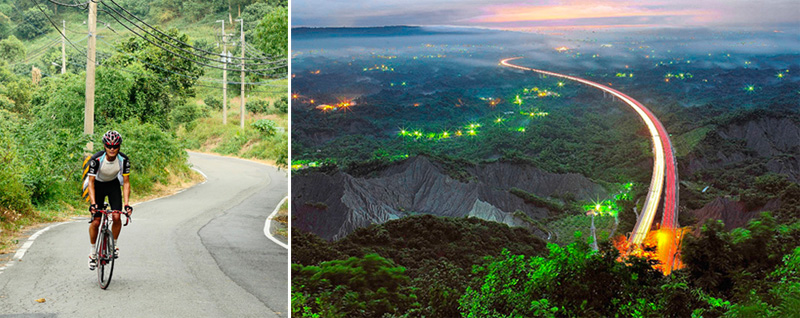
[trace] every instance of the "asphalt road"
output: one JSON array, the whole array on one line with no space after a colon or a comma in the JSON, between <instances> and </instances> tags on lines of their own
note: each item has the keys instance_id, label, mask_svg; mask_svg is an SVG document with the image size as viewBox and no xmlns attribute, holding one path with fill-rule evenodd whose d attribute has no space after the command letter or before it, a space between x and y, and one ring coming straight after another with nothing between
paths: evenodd
<instances>
[{"instance_id":1,"label":"asphalt road","mask_svg":"<svg viewBox=\"0 0 800 318\"><path fill-rule=\"evenodd\" d=\"M119 317L288 317L288 251L265 237L264 221L288 191L286 172L253 162L190 152L190 162L207 176L207 181L175 195L140 204L135 207L132 224L123 228L119 242L121 254L115 265L113 278L107 290L101 290L96 283L96 273L87 269L88 239L88 218L55 226L38 236L22 258L0 272L0 317L94 317L107 315ZM35 300L45 298L42 304Z\"/></svg>"}]
</instances>

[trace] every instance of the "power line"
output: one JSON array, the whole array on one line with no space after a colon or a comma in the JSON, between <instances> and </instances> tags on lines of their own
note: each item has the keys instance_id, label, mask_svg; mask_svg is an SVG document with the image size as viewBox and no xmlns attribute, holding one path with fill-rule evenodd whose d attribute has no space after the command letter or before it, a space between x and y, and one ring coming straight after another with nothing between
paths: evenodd
<instances>
[{"instance_id":1,"label":"power line","mask_svg":"<svg viewBox=\"0 0 800 318\"><path fill-rule=\"evenodd\" d=\"M199 81L222 84L225 83L222 81L208 80L201 77L196 77L166 69L161 67L144 61L129 53L121 51L115 47L111 44L101 38L99 38L102 42L112 47L113 50L117 52L128 56L142 63L147 65L161 70L167 72L183 77ZM250 82L246 82L243 84L249 85L259 85L279 87L284 87L281 85L268 85L273 82L274 81ZM101 66L106 67L117 70L127 72L144 76L153 76L146 74L135 72L129 70L121 69L104 64L101 64ZM229 81L228 84L242 84L241 82L233 82ZM161 79L167 80L165 77ZM74 65L76 63L71 63Z\"/></svg>"},{"instance_id":2,"label":"power line","mask_svg":"<svg viewBox=\"0 0 800 318\"><path fill-rule=\"evenodd\" d=\"M273 76L268 74L260 73L258 72L265 71L270 71L286 67L284 66L278 66L270 68L253 70L230 69L228 68L215 66L198 61L187 57L172 51L152 41L146 37L133 30L123 23L112 14L106 11L108 13L121 25L136 35L148 42L172 54L177 57L185 59L204 66L224 70L237 71L241 72L241 71L258 74L266 77Z\"/></svg>"},{"instance_id":3,"label":"power line","mask_svg":"<svg viewBox=\"0 0 800 318\"><path fill-rule=\"evenodd\" d=\"M105 10L101 10L110 15L121 24L123 23L116 18L118 16L130 23L130 24L143 31L154 38L158 40L182 51L190 54L200 58L212 61L217 61L217 59L208 57L204 55L201 55L186 49L169 41L163 39L143 28L134 22L127 18L120 12L112 8L107 6L107 8L114 12L116 16L110 12ZM283 61L272 61L267 63L245 63L245 65L273 65ZM197 50L199 48L180 42L193 49ZM127 27L128 26L122 25L125 27L135 33L134 31ZM222 56L221 54L216 56Z\"/></svg>"},{"instance_id":4,"label":"power line","mask_svg":"<svg viewBox=\"0 0 800 318\"><path fill-rule=\"evenodd\" d=\"M68 4L59 2L52 0L46 0L54 4L67 7L83 7L87 6L90 2L95 2L97 1L89 0L83 3L77 4Z\"/></svg>"},{"instance_id":5,"label":"power line","mask_svg":"<svg viewBox=\"0 0 800 318\"><path fill-rule=\"evenodd\" d=\"M150 25L129 11L112 0L108 0L113 4L121 9L129 15L138 21L159 33L178 43L191 47L196 50L209 54L221 57L223 56L219 53L212 52L199 48L191 46L191 45L160 31L159 29ZM263 60L265 59L250 58L230 57L234 59L247 60ZM268 58L276 58L272 56Z\"/></svg>"},{"instance_id":6,"label":"power line","mask_svg":"<svg viewBox=\"0 0 800 318\"><path fill-rule=\"evenodd\" d=\"M39 2L35 0L30 0L42 13L48 20L51 24L58 32L61 36L65 38L68 43L74 48L85 55L87 55L88 60L88 56L86 52L81 50L76 47L74 43L68 39L66 37L63 32L59 29L50 17L46 13L41 7ZM96 61L91 61L92 63L96 63Z\"/></svg>"},{"instance_id":7,"label":"power line","mask_svg":"<svg viewBox=\"0 0 800 318\"><path fill-rule=\"evenodd\" d=\"M125 69L122 69L106 65L100 65L103 67L112 69L133 74L144 76L153 77L164 80L169 80L165 78L158 78L153 74L149 74L141 73ZM221 87L217 86L204 85L195 83L195 84L191 85L197 87L202 87L218 89ZM66 63L79 67L84 68L87 66L84 64L76 63L69 61ZM272 93L271 91L257 90L251 89L250 92L255 92ZM282 88L286 86L282 85L264 85L263 86L275 87ZM239 84L241 83L236 83Z\"/></svg>"}]
</instances>

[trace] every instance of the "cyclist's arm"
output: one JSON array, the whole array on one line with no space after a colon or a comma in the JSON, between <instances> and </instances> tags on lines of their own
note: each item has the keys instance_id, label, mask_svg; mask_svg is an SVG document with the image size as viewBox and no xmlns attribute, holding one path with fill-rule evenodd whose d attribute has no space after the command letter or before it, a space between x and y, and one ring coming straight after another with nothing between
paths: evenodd
<instances>
[{"instance_id":1,"label":"cyclist's arm","mask_svg":"<svg viewBox=\"0 0 800 318\"><path fill-rule=\"evenodd\" d=\"M88 189L88 195L90 199L91 204L96 204L95 191L95 176L89 176Z\"/></svg>"},{"instance_id":2,"label":"cyclist's arm","mask_svg":"<svg viewBox=\"0 0 800 318\"><path fill-rule=\"evenodd\" d=\"M129 181L129 175L123 175L123 196L124 206L128 206L129 204L129 198L131 190L130 184Z\"/></svg>"}]
</instances>

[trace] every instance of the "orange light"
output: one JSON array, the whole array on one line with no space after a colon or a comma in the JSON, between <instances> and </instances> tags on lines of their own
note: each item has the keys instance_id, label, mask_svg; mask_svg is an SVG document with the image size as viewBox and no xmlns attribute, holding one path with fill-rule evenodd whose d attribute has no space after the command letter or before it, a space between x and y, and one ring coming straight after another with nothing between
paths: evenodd
<instances>
[{"instance_id":1,"label":"orange light","mask_svg":"<svg viewBox=\"0 0 800 318\"><path fill-rule=\"evenodd\" d=\"M418 103L414 103L413 106L416 107L420 106L420 104Z\"/></svg>"},{"instance_id":2,"label":"orange light","mask_svg":"<svg viewBox=\"0 0 800 318\"><path fill-rule=\"evenodd\" d=\"M309 102L309 103L314 104L315 102L315 100L311 99Z\"/></svg>"},{"instance_id":3,"label":"orange light","mask_svg":"<svg viewBox=\"0 0 800 318\"><path fill-rule=\"evenodd\" d=\"M292 99L296 99L300 97L299 96L298 94L292 94Z\"/></svg>"}]
</instances>

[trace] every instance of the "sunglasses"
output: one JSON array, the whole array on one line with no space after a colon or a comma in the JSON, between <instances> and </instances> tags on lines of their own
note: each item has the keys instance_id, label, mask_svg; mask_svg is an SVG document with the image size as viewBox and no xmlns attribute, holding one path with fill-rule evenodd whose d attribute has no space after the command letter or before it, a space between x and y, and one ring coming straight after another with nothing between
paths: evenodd
<instances>
[{"instance_id":1,"label":"sunglasses","mask_svg":"<svg viewBox=\"0 0 800 318\"><path fill-rule=\"evenodd\" d=\"M106 148L112 149L116 149L120 148L120 145L105 145Z\"/></svg>"}]
</instances>

